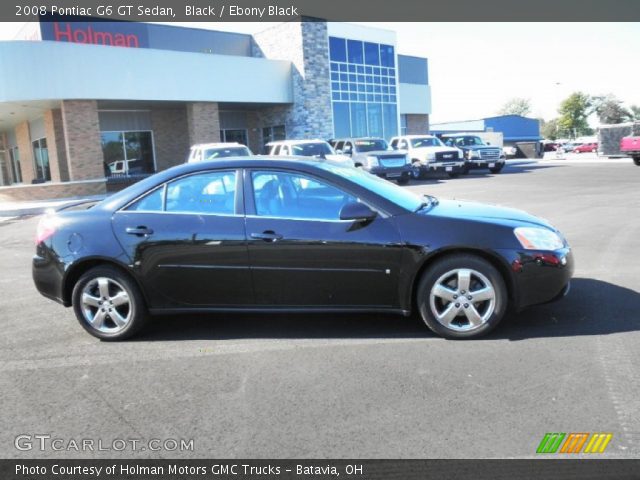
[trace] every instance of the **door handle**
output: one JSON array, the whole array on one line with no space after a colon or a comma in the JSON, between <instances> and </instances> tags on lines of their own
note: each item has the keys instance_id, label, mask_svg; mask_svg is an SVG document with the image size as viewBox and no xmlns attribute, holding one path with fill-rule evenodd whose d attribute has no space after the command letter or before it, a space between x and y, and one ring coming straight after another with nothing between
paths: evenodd
<instances>
[{"instance_id":1,"label":"door handle","mask_svg":"<svg viewBox=\"0 0 640 480\"><path fill-rule=\"evenodd\" d=\"M128 234L140 236L147 236L153 234L153 230L152 229L145 226L138 226L136 227L127 227L126 229L126 233Z\"/></svg>"},{"instance_id":2,"label":"door handle","mask_svg":"<svg viewBox=\"0 0 640 480\"><path fill-rule=\"evenodd\" d=\"M253 233L249 236L253 239L256 239L263 240L267 242L274 242L283 238L283 236L274 232L269 230L262 233Z\"/></svg>"}]
</instances>

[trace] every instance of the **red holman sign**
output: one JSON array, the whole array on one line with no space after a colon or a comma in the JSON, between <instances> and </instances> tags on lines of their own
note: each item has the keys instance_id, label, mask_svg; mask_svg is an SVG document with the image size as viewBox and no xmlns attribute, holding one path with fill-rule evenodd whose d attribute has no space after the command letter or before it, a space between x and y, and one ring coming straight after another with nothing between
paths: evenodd
<instances>
[{"instance_id":1,"label":"red holman sign","mask_svg":"<svg viewBox=\"0 0 640 480\"><path fill-rule=\"evenodd\" d=\"M83 21L77 21L73 18L54 16L48 16L41 19L40 25L42 40L64 42L136 48L148 48L148 36L147 29L145 24L130 22L113 22L101 21L87 22L85 16Z\"/></svg>"}]
</instances>

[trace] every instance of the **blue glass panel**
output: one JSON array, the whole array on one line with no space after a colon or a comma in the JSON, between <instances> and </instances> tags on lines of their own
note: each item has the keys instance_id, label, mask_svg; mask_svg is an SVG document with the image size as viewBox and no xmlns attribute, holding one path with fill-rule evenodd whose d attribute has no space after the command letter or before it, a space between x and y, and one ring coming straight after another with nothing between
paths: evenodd
<instances>
[{"instance_id":1,"label":"blue glass panel","mask_svg":"<svg viewBox=\"0 0 640 480\"><path fill-rule=\"evenodd\" d=\"M373 87L374 89L373 85L366 85L366 91L369 92L373 92Z\"/></svg>"},{"instance_id":2,"label":"blue glass panel","mask_svg":"<svg viewBox=\"0 0 640 480\"><path fill-rule=\"evenodd\" d=\"M366 103L351 103L351 121L352 135L355 137L363 136L367 136L367 118Z\"/></svg>"},{"instance_id":3,"label":"blue glass panel","mask_svg":"<svg viewBox=\"0 0 640 480\"><path fill-rule=\"evenodd\" d=\"M345 73L341 73L340 76L340 80L344 82L348 81L348 75Z\"/></svg>"},{"instance_id":4,"label":"blue glass panel","mask_svg":"<svg viewBox=\"0 0 640 480\"><path fill-rule=\"evenodd\" d=\"M347 62L346 48L346 44L345 39L338 38L334 37L329 37L329 43L330 59L335 61Z\"/></svg>"},{"instance_id":5,"label":"blue glass panel","mask_svg":"<svg viewBox=\"0 0 640 480\"><path fill-rule=\"evenodd\" d=\"M383 95L383 102L389 103L390 101L389 95Z\"/></svg>"},{"instance_id":6,"label":"blue glass panel","mask_svg":"<svg viewBox=\"0 0 640 480\"><path fill-rule=\"evenodd\" d=\"M384 133L383 131L383 127L382 104L370 103L367 105L368 121L368 132L369 136L378 137L383 137Z\"/></svg>"},{"instance_id":7,"label":"blue glass panel","mask_svg":"<svg viewBox=\"0 0 640 480\"><path fill-rule=\"evenodd\" d=\"M379 48L378 44L366 42L364 43L365 61L366 65L380 65L379 52Z\"/></svg>"},{"instance_id":8,"label":"blue glass panel","mask_svg":"<svg viewBox=\"0 0 640 480\"><path fill-rule=\"evenodd\" d=\"M368 66L364 68L366 69L365 70L367 74L372 74L373 72L373 68L369 66Z\"/></svg>"},{"instance_id":9,"label":"blue glass panel","mask_svg":"<svg viewBox=\"0 0 640 480\"><path fill-rule=\"evenodd\" d=\"M391 95L390 97L390 101L395 104L396 102L397 104L397 99L396 95Z\"/></svg>"},{"instance_id":10,"label":"blue glass panel","mask_svg":"<svg viewBox=\"0 0 640 480\"><path fill-rule=\"evenodd\" d=\"M366 97L366 95L364 94L358 94L358 101L363 102L365 101Z\"/></svg>"},{"instance_id":11,"label":"blue glass panel","mask_svg":"<svg viewBox=\"0 0 640 480\"><path fill-rule=\"evenodd\" d=\"M349 104L342 102L333 102L333 111L334 131L335 137L339 138L342 137L351 137L350 124L350 119Z\"/></svg>"},{"instance_id":12,"label":"blue glass panel","mask_svg":"<svg viewBox=\"0 0 640 480\"><path fill-rule=\"evenodd\" d=\"M357 81L361 83L364 83L365 81L365 76L363 75L357 75Z\"/></svg>"},{"instance_id":13,"label":"blue glass panel","mask_svg":"<svg viewBox=\"0 0 640 480\"><path fill-rule=\"evenodd\" d=\"M395 94L396 92L396 88L395 86L391 86L390 88L390 92L391 94Z\"/></svg>"},{"instance_id":14,"label":"blue glass panel","mask_svg":"<svg viewBox=\"0 0 640 480\"><path fill-rule=\"evenodd\" d=\"M380 51L381 65L388 67L395 67L394 47L389 45L380 45Z\"/></svg>"},{"instance_id":15,"label":"blue glass panel","mask_svg":"<svg viewBox=\"0 0 640 480\"><path fill-rule=\"evenodd\" d=\"M389 93L389 88L387 86L383 86L382 89L382 93L387 94Z\"/></svg>"},{"instance_id":16,"label":"blue glass panel","mask_svg":"<svg viewBox=\"0 0 640 480\"><path fill-rule=\"evenodd\" d=\"M374 101L377 102L382 102L382 95L378 94L375 94L374 97Z\"/></svg>"},{"instance_id":17,"label":"blue glass panel","mask_svg":"<svg viewBox=\"0 0 640 480\"><path fill-rule=\"evenodd\" d=\"M344 100L348 101L349 99L349 94L347 93L342 93L341 95L341 99Z\"/></svg>"},{"instance_id":18,"label":"blue glass panel","mask_svg":"<svg viewBox=\"0 0 640 480\"><path fill-rule=\"evenodd\" d=\"M363 41L349 40L347 41L348 55L348 62L356 64L363 64Z\"/></svg>"},{"instance_id":19,"label":"blue glass panel","mask_svg":"<svg viewBox=\"0 0 640 480\"><path fill-rule=\"evenodd\" d=\"M388 74L388 69L386 68L382 68L380 69L381 71L381 75L387 76Z\"/></svg>"},{"instance_id":20,"label":"blue glass panel","mask_svg":"<svg viewBox=\"0 0 640 480\"><path fill-rule=\"evenodd\" d=\"M376 67L374 67L373 72L374 75L380 75L380 68Z\"/></svg>"},{"instance_id":21,"label":"blue glass panel","mask_svg":"<svg viewBox=\"0 0 640 480\"><path fill-rule=\"evenodd\" d=\"M365 86L362 84L358 84L357 87L357 91L360 92L364 92L365 90Z\"/></svg>"},{"instance_id":22,"label":"blue glass panel","mask_svg":"<svg viewBox=\"0 0 640 480\"><path fill-rule=\"evenodd\" d=\"M375 85L374 88L374 92L376 93L380 93L381 91L381 87L379 85Z\"/></svg>"},{"instance_id":23,"label":"blue glass panel","mask_svg":"<svg viewBox=\"0 0 640 480\"><path fill-rule=\"evenodd\" d=\"M348 71L352 73L355 73L356 69L356 65L349 64L348 67Z\"/></svg>"},{"instance_id":24,"label":"blue glass panel","mask_svg":"<svg viewBox=\"0 0 640 480\"><path fill-rule=\"evenodd\" d=\"M338 82L332 82L331 85L332 90L339 90L339 86L340 87Z\"/></svg>"},{"instance_id":25,"label":"blue glass panel","mask_svg":"<svg viewBox=\"0 0 640 480\"><path fill-rule=\"evenodd\" d=\"M344 91L348 90L348 84L345 82L341 83L340 84L340 88L343 92Z\"/></svg>"},{"instance_id":26,"label":"blue glass panel","mask_svg":"<svg viewBox=\"0 0 640 480\"><path fill-rule=\"evenodd\" d=\"M395 77L395 69L389 69L389 75L393 77Z\"/></svg>"},{"instance_id":27,"label":"blue glass panel","mask_svg":"<svg viewBox=\"0 0 640 480\"><path fill-rule=\"evenodd\" d=\"M332 73L331 74L331 80L334 81L338 81L339 79L339 74L334 72Z\"/></svg>"},{"instance_id":28,"label":"blue glass panel","mask_svg":"<svg viewBox=\"0 0 640 480\"><path fill-rule=\"evenodd\" d=\"M397 114L397 108L395 104L384 104L383 107L384 131L384 136L388 139L393 136L398 135Z\"/></svg>"},{"instance_id":29,"label":"blue glass panel","mask_svg":"<svg viewBox=\"0 0 640 480\"><path fill-rule=\"evenodd\" d=\"M332 62L331 65L331 71L339 71L339 64Z\"/></svg>"},{"instance_id":30,"label":"blue glass panel","mask_svg":"<svg viewBox=\"0 0 640 480\"><path fill-rule=\"evenodd\" d=\"M356 80L356 75L354 74L349 74L349 81L351 82L355 82Z\"/></svg>"},{"instance_id":31,"label":"blue glass panel","mask_svg":"<svg viewBox=\"0 0 640 480\"><path fill-rule=\"evenodd\" d=\"M332 95L332 99L335 100L340 100L340 93L336 92L333 92Z\"/></svg>"},{"instance_id":32,"label":"blue glass panel","mask_svg":"<svg viewBox=\"0 0 640 480\"><path fill-rule=\"evenodd\" d=\"M359 65L358 65L356 69L357 73L364 73L364 67Z\"/></svg>"},{"instance_id":33,"label":"blue glass panel","mask_svg":"<svg viewBox=\"0 0 640 480\"><path fill-rule=\"evenodd\" d=\"M343 72L347 72L348 70L348 65L346 64L340 64L340 71Z\"/></svg>"},{"instance_id":34,"label":"blue glass panel","mask_svg":"<svg viewBox=\"0 0 640 480\"><path fill-rule=\"evenodd\" d=\"M350 93L349 95L349 99L352 101L357 101L357 94L355 93Z\"/></svg>"},{"instance_id":35,"label":"blue glass panel","mask_svg":"<svg viewBox=\"0 0 640 480\"><path fill-rule=\"evenodd\" d=\"M366 78L366 82L369 83L373 83L373 76L369 75L367 75Z\"/></svg>"}]
</instances>

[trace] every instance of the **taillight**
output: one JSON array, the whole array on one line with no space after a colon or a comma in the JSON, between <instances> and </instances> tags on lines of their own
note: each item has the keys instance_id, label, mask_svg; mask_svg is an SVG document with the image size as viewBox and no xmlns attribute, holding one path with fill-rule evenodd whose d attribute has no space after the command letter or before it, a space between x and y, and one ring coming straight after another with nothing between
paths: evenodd
<instances>
[{"instance_id":1,"label":"taillight","mask_svg":"<svg viewBox=\"0 0 640 480\"><path fill-rule=\"evenodd\" d=\"M46 214L40 221L37 227L36 237L35 241L37 246L38 245L50 238L56 231L57 223L57 217L50 214Z\"/></svg>"}]
</instances>

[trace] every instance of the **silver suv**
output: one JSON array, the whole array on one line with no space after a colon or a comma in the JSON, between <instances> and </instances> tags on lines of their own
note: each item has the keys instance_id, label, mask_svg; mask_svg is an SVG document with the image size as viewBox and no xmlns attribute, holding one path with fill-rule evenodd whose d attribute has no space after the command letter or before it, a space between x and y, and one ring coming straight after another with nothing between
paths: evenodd
<instances>
[{"instance_id":1,"label":"silver suv","mask_svg":"<svg viewBox=\"0 0 640 480\"><path fill-rule=\"evenodd\" d=\"M462 151L458 148L445 146L437 137L430 135L405 135L403 136L393 137L390 143L394 149L406 151L414 168L413 173L416 178L424 178L430 172L443 172L454 178L465 171L465 163Z\"/></svg>"},{"instance_id":2,"label":"silver suv","mask_svg":"<svg viewBox=\"0 0 640 480\"><path fill-rule=\"evenodd\" d=\"M335 152L329 143L323 140L316 139L312 140L288 140L271 142L266 145L267 155L272 156L312 157L325 159L340 163L346 166L354 166L353 160L349 157Z\"/></svg>"},{"instance_id":3,"label":"silver suv","mask_svg":"<svg viewBox=\"0 0 640 480\"><path fill-rule=\"evenodd\" d=\"M330 141L331 145L336 149L336 152L351 157L356 167L361 168L380 177L387 179L394 179L400 184L406 184L412 176L412 166L406 152L392 149L384 139L372 137L357 138L335 139Z\"/></svg>"}]
</instances>

